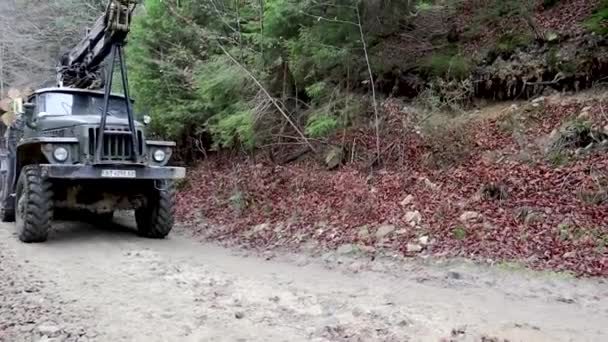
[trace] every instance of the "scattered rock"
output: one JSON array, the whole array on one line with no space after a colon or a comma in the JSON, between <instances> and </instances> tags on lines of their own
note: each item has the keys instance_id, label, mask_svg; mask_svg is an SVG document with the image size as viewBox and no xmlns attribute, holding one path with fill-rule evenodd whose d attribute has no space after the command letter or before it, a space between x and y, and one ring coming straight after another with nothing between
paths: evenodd
<instances>
[{"instance_id":1,"label":"scattered rock","mask_svg":"<svg viewBox=\"0 0 608 342\"><path fill-rule=\"evenodd\" d=\"M376 253L376 248L372 246L369 246L361 245L357 247L364 253L372 255Z\"/></svg>"},{"instance_id":2,"label":"scattered rock","mask_svg":"<svg viewBox=\"0 0 608 342\"><path fill-rule=\"evenodd\" d=\"M362 262L356 261L355 261L348 266L348 270L354 273L358 273L359 272L364 268L364 264Z\"/></svg>"},{"instance_id":3,"label":"scattered rock","mask_svg":"<svg viewBox=\"0 0 608 342\"><path fill-rule=\"evenodd\" d=\"M271 251L265 251L263 254L263 258L268 261L269 260L273 259L275 256L275 254Z\"/></svg>"},{"instance_id":4,"label":"scattered rock","mask_svg":"<svg viewBox=\"0 0 608 342\"><path fill-rule=\"evenodd\" d=\"M480 213L473 211L466 211L468 212L464 212L460 217L460 221L465 222L477 221L478 220L482 218L482 216Z\"/></svg>"},{"instance_id":5,"label":"scattered rock","mask_svg":"<svg viewBox=\"0 0 608 342\"><path fill-rule=\"evenodd\" d=\"M417 226L421 223L422 219L422 217L419 211L410 211L405 214L405 221L413 227Z\"/></svg>"},{"instance_id":6,"label":"scattered rock","mask_svg":"<svg viewBox=\"0 0 608 342\"><path fill-rule=\"evenodd\" d=\"M61 332L61 328L56 325L55 323L51 322L46 322L41 324L37 327L37 331L42 335L49 337L58 337Z\"/></svg>"},{"instance_id":7,"label":"scattered rock","mask_svg":"<svg viewBox=\"0 0 608 342\"><path fill-rule=\"evenodd\" d=\"M423 247L421 245L412 243L408 243L406 247L407 252L410 253L418 253L422 251L423 249Z\"/></svg>"},{"instance_id":8,"label":"scattered rock","mask_svg":"<svg viewBox=\"0 0 608 342\"><path fill-rule=\"evenodd\" d=\"M344 158L344 152L343 148L339 147L332 147L327 153L325 157L325 163L328 169L334 169L338 167L342 162Z\"/></svg>"},{"instance_id":9,"label":"scattered rock","mask_svg":"<svg viewBox=\"0 0 608 342\"><path fill-rule=\"evenodd\" d=\"M489 222L484 222L483 225L484 230L489 231L495 231L497 228L497 226Z\"/></svg>"},{"instance_id":10,"label":"scattered rock","mask_svg":"<svg viewBox=\"0 0 608 342\"><path fill-rule=\"evenodd\" d=\"M560 296L555 299L559 302L560 302L568 304L574 304L576 302L573 298L561 296Z\"/></svg>"},{"instance_id":11,"label":"scattered rock","mask_svg":"<svg viewBox=\"0 0 608 342\"><path fill-rule=\"evenodd\" d=\"M299 267L301 267L309 265L311 262L308 256L304 255L298 255L294 261L294 264Z\"/></svg>"},{"instance_id":12,"label":"scattered rock","mask_svg":"<svg viewBox=\"0 0 608 342\"><path fill-rule=\"evenodd\" d=\"M360 228L357 234L359 240L367 240L369 239L371 234L370 233L368 227L369 226L364 226Z\"/></svg>"},{"instance_id":13,"label":"scattered rock","mask_svg":"<svg viewBox=\"0 0 608 342\"><path fill-rule=\"evenodd\" d=\"M449 271L447 274L447 278L452 279L454 279L458 280L462 279L462 277L461 273L454 271Z\"/></svg>"},{"instance_id":14,"label":"scattered rock","mask_svg":"<svg viewBox=\"0 0 608 342\"><path fill-rule=\"evenodd\" d=\"M328 263L334 263L337 258L334 252L326 252L328 253L323 254L321 258L322 258L323 262Z\"/></svg>"},{"instance_id":15,"label":"scattered rock","mask_svg":"<svg viewBox=\"0 0 608 342\"><path fill-rule=\"evenodd\" d=\"M424 183L426 187L433 191L437 191L439 190L439 186L429 180L428 178L424 177L420 179L424 182Z\"/></svg>"},{"instance_id":16,"label":"scattered rock","mask_svg":"<svg viewBox=\"0 0 608 342\"><path fill-rule=\"evenodd\" d=\"M309 253L311 253L318 249L319 246L317 242L315 241L309 241L301 245L301 251Z\"/></svg>"},{"instance_id":17,"label":"scattered rock","mask_svg":"<svg viewBox=\"0 0 608 342\"><path fill-rule=\"evenodd\" d=\"M63 342L63 339L59 337L54 338L50 338L47 336L41 336L43 337L39 339L38 342ZM82 338L84 337L80 337L77 341L80 342L84 342L89 340Z\"/></svg>"},{"instance_id":18,"label":"scattered rock","mask_svg":"<svg viewBox=\"0 0 608 342\"><path fill-rule=\"evenodd\" d=\"M396 229L396 227L392 225L383 225L379 227L375 234L375 236L377 240L381 240L393 233Z\"/></svg>"},{"instance_id":19,"label":"scattered rock","mask_svg":"<svg viewBox=\"0 0 608 342\"><path fill-rule=\"evenodd\" d=\"M543 220L543 216L540 214L536 212L531 212L527 214L524 220L524 224L527 225L534 225L542 222Z\"/></svg>"},{"instance_id":20,"label":"scattered rock","mask_svg":"<svg viewBox=\"0 0 608 342\"><path fill-rule=\"evenodd\" d=\"M545 97L543 96L536 98L531 101L532 104L540 104L544 102L545 101Z\"/></svg>"},{"instance_id":21,"label":"scattered rock","mask_svg":"<svg viewBox=\"0 0 608 342\"><path fill-rule=\"evenodd\" d=\"M419 245L425 246L429 244L429 236L423 236L419 238L418 241L421 244Z\"/></svg>"},{"instance_id":22,"label":"scattered rock","mask_svg":"<svg viewBox=\"0 0 608 342\"><path fill-rule=\"evenodd\" d=\"M242 312L236 312L235 314L235 318L237 319L241 319L244 318L244 313Z\"/></svg>"},{"instance_id":23,"label":"scattered rock","mask_svg":"<svg viewBox=\"0 0 608 342\"><path fill-rule=\"evenodd\" d=\"M346 244L339 247L336 252L340 255L348 255L357 253L359 250L358 246L351 244Z\"/></svg>"},{"instance_id":24,"label":"scattered rock","mask_svg":"<svg viewBox=\"0 0 608 342\"><path fill-rule=\"evenodd\" d=\"M400 203L400 205L404 207L408 206L413 203L414 199L414 196L412 195L407 195Z\"/></svg>"},{"instance_id":25,"label":"scattered rock","mask_svg":"<svg viewBox=\"0 0 608 342\"><path fill-rule=\"evenodd\" d=\"M576 257L576 252L566 252L565 254L564 252L563 258L568 259Z\"/></svg>"},{"instance_id":26,"label":"scattered rock","mask_svg":"<svg viewBox=\"0 0 608 342\"><path fill-rule=\"evenodd\" d=\"M466 335L466 331L467 327L466 326L462 326L460 327L459 327L452 329L451 334L451 336L455 338L460 337Z\"/></svg>"},{"instance_id":27,"label":"scattered rock","mask_svg":"<svg viewBox=\"0 0 608 342\"><path fill-rule=\"evenodd\" d=\"M270 225L268 223L265 223L261 224L254 226L253 230L256 232L261 232L266 230L269 229Z\"/></svg>"}]
</instances>

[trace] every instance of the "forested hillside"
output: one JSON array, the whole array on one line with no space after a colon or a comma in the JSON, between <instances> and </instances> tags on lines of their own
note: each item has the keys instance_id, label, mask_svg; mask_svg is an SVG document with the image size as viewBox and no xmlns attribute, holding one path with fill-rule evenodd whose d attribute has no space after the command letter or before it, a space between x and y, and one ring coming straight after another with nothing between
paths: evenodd
<instances>
[{"instance_id":1,"label":"forested hillside","mask_svg":"<svg viewBox=\"0 0 608 342\"><path fill-rule=\"evenodd\" d=\"M59 56L81 39L85 31L105 8L106 2L102 0L68 0L46 1L12 0L2 0L0 4L0 84L2 97L10 87L18 88L23 87L37 87L49 83L53 85L55 81L55 69Z\"/></svg>"},{"instance_id":2,"label":"forested hillside","mask_svg":"<svg viewBox=\"0 0 608 342\"><path fill-rule=\"evenodd\" d=\"M608 120L604 84L608 76L608 0L426 0L396 1L374 0L144 0L138 8L127 48L130 79L138 113L152 115L152 134L179 142L175 162L191 166L189 180L179 184L178 213L182 221L210 239L251 243L255 247L300 246L312 240L324 247L350 246L373 254L386 249L408 255L459 255L484 260L516 260L531 266L591 275L608 274L608 157ZM0 82L5 90L10 86L38 85L53 78L53 68L60 52L81 37L80 31L99 14L104 2L59 0L44 3L12 0L0 3Z\"/></svg>"},{"instance_id":3,"label":"forested hillside","mask_svg":"<svg viewBox=\"0 0 608 342\"><path fill-rule=\"evenodd\" d=\"M131 69L137 95L156 119L156 129L189 146L198 146L198 151L183 150L189 157L203 148L236 148L250 152L255 148L289 144L307 145L314 150L314 141L325 138L358 122L375 127L378 136L388 126L379 113L378 100L388 96L415 99L425 107L457 111L467 109L476 98L505 99L528 98L540 95L547 86L558 91L585 89L605 75L605 50L593 48L602 42L596 37L604 32L602 4L598 1L497 1L351 1L282 0L264 1L146 1L144 13L137 18L130 45ZM377 140L376 153L380 153L382 142Z\"/></svg>"}]
</instances>

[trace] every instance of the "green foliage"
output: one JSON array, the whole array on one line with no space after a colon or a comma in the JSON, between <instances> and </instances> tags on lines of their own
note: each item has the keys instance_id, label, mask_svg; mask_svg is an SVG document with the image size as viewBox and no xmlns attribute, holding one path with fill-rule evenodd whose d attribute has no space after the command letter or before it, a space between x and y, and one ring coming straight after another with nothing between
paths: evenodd
<instances>
[{"instance_id":1,"label":"green foliage","mask_svg":"<svg viewBox=\"0 0 608 342\"><path fill-rule=\"evenodd\" d=\"M317 100L324 105L314 109L309 113L306 128L306 134L314 138L326 136L332 133L337 129L348 125L352 120L365 112L365 106L363 102L359 97L351 95L347 95L337 91L328 96L326 92ZM310 89L314 92L319 89Z\"/></svg>"},{"instance_id":2,"label":"green foliage","mask_svg":"<svg viewBox=\"0 0 608 342\"><path fill-rule=\"evenodd\" d=\"M191 42L195 41L196 32L190 29L186 29L180 24L175 16L166 15L167 11L167 4L159 0L146 0L145 4L146 14L135 18L128 48L131 86L136 100L136 107L139 112L147 112L153 117L153 123L152 128L158 135L182 141L185 135L194 134L199 122L205 120L208 114L204 110L205 106L196 100L197 96L191 73L185 72L201 52L201 48L193 44L186 45L185 42Z\"/></svg>"},{"instance_id":3,"label":"green foliage","mask_svg":"<svg viewBox=\"0 0 608 342\"><path fill-rule=\"evenodd\" d=\"M497 39L496 44L494 48L490 54L494 54L496 56L510 56L518 48L527 46L533 42L533 36L529 31L511 30L504 33Z\"/></svg>"},{"instance_id":4,"label":"green foliage","mask_svg":"<svg viewBox=\"0 0 608 342\"><path fill-rule=\"evenodd\" d=\"M478 7L478 10L476 14L475 21L487 24L495 23L505 18L530 15L532 13L536 0L512 0L508 1L500 0L491 0L487 5Z\"/></svg>"},{"instance_id":5,"label":"green foliage","mask_svg":"<svg viewBox=\"0 0 608 342\"><path fill-rule=\"evenodd\" d=\"M354 117L364 112L363 102L347 94L346 86L359 86L369 78L358 22L362 22L366 39L370 45L389 28L398 31L400 21L410 13L416 3L387 1L375 3L352 0L331 0L326 2L293 0L241 1L217 0L212 2L192 0L145 0L142 13L135 18L128 48L132 87L139 111L153 116L152 129L157 135L176 140L182 146L190 146L192 137L200 141L202 136L210 137L215 148L241 147L250 150L272 138L275 126L293 130L282 134L296 135L295 131L278 110L277 106L289 114L303 132L312 137L323 137L350 123ZM455 58L456 69L461 69Z\"/></svg>"},{"instance_id":6,"label":"green foliage","mask_svg":"<svg viewBox=\"0 0 608 342\"><path fill-rule=\"evenodd\" d=\"M255 141L254 120L252 112L246 109L239 111L234 111L222 117L214 117L215 122L210 125L210 129L214 139L216 147L233 147L239 143L246 149L252 149L255 145Z\"/></svg>"},{"instance_id":7,"label":"green foliage","mask_svg":"<svg viewBox=\"0 0 608 342\"><path fill-rule=\"evenodd\" d=\"M454 227L452 230L452 237L456 240L464 240L467 236L467 230L463 227L457 226L459 227Z\"/></svg>"},{"instance_id":8,"label":"green foliage","mask_svg":"<svg viewBox=\"0 0 608 342\"><path fill-rule=\"evenodd\" d=\"M428 1L421 1L416 4L416 9L418 12L431 11L434 7L432 2Z\"/></svg>"},{"instance_id":9,"label":"green foliage","mask_svg":"<svg viewBox=\"0 0 608 342\"><path fill-rule=\"evenodd\" d=\"M536 0L511 0L507 1L503 0L489 0L483 5L476 8L473 18L465 35L472 39L484 31L489 27L500 27L500 23L505 19L521 17L522 18L531 16L533 12Z\"/></svg>"},{"instance_id":10,"label":"green foliage","mask_svg":"<svg viewBox=\"0 0 608 342\"><path fill-rule=\"evenodd\" d=\"M325 114L318 114L310 117L307 124L306 129L306 133L310 136L315 138L327 135L333 132L339 125L338 120L333 116Z\"/></svg>"},{"instance_id":11,"label":"green foliage","mask_svg":"<svg viewBox=\"0 0 608 342\"><path fill-rule=\"evenodd\" d=\"M321 98L324 93L325 93L327 85L325 81L321 81L314 84L313 84L306 88L306 92L309 97L313 99L317 99Z\"/></svg>"},{"instance_id":12,"label":"green foliage","mask_svg":"<svg viewBox=\"0 0 608 342\"><path fill-rule=\"evenodd\" d=\"M454 54L438 53L433 55L429 58L422 62L421 69L422 73L431 78L439 77L444 78L460 80L467 78L470 76L472 65L471 61L459 54Z\"/></svg>"},{"instance_id":13,"label":"green foliage","mask_svg":"<svg viewBox=\"0 0 608 342\"><path fill-rule=\"evenodd\" d=\"M554 46L548 51L546 59L547 64L552 70L560 72L567 76L570 75L575 74L577 70L577 66L574 62L560 59L560 51L558 47Z\"/></svg>"},{"instance_id":14,"label":"green foliage","mask_svg":"<svg viewBox=\"0 0 608 342\"><path fill-rule=\"evenodd\" d=\"M602 35L608 35L608 0L602 0L599 4L596 10L585 22L585 27L590 31Z\"/></svg>"}]
</instances>

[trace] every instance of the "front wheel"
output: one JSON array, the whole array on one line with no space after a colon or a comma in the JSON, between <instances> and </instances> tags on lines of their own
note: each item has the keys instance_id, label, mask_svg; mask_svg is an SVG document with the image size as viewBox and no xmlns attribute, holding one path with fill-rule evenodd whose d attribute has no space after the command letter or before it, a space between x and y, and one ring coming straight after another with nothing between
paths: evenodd
<instances>
[{"instance_id":1,"label":"front wheel","mask_svg":"<svg viewBox=\"0 0 608 342\"><path fill-rule=\"evenodd\" d=\"M23 168L17 184L16 199L16 226L19 239L23 242L30 243L43 242L47 240L48 234L50 228L53 215L53 198L52 185L50 181L41 175L40 167L36 165L30 165Z\"/></svg>"},{"instance_id":2,"label":"front wheel","mask_svg":"<svg viewBox=\"0 0 608 342\"><path fill-rule=\"evenodd\" d=\"M154 187L148 196L145 204L141 207L135 210L135 216L139 235L149 238L160 239L164 238L169 234L173 227L174 223L174 187L172 182L168 181L156 181Z\"/></svg>"}]
</instances>

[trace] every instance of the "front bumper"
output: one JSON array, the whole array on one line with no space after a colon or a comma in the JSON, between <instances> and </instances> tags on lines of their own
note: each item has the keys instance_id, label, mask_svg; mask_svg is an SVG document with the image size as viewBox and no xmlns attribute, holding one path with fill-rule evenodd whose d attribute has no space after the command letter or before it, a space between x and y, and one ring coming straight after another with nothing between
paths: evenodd
<instances>
[{"instance_id":1,"label":"front bumper","mask_svg":"<svg viewBox=\"0 0 608 342\"><path fill-rule=\"evenodd\" d=\"M185 168L179 167L132 166L128 165L71 165L43 164L41 167L43 176L54 179L126 179L167 180L183 179L185 176ZM106 171L112 171L110 174Z\"/></svg>"}]
</instances>

